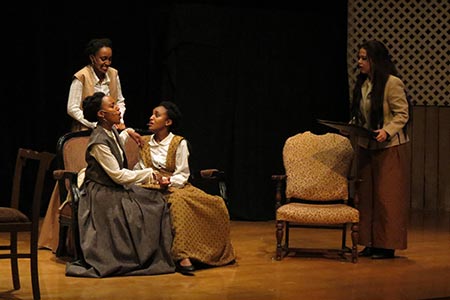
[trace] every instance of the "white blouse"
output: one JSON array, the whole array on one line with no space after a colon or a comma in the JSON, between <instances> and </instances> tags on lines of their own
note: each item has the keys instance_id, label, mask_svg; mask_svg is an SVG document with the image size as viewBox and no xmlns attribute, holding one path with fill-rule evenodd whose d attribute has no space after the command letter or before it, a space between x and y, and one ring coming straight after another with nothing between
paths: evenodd
<instances>
[{"instance_id":1,"label":"white blouse","mask_svg":"<svg viewBox=\"0 0 450 300\"><path fill-rule=\"evenodd\" d=\"M96 144L91 147L90 153L97 161L111 178L115 183L122 185L127 185L135 183L139 183L148 182L153 176L153 168L143 168L140 170L131 170L124 168L120 168L119 164L116 158L112 153L110 148L103 144ZM121 139L124 145L129 136L128 131L124 130L120 134L119 139ZM118 143L112 131L103 128L107 134L111 137ZM78 174L79 178L78 183L82 182L82 178L84 178L84 169Z\"/></svg>"},{"instance_id":2,"label":"white blouse","mask_svg":"<svg viewBox=\"0 0 450 300\"><path fill-rule=\"evenodd\" d=\"M182 140L177 148L176 155L175 170L170 178L170 187L182 188L188 181L190 174L189 164L188 162L189 152L186 140ZM158 169L156 170L166 168L166 161L169 148L171 142L174 136L173 132L169 134L166 138L159 142L154 139L154 135L152 134L149 142L152 160L153 165ZM136 169L141 169L145 168L145 165L141 158L136 165Z\"/></svg>"},{"instance_id":3,"label":"white blouse","mask_svg":"<svg viewBox=\"0 0 450 300\"><path fill-rule=\"evenodd\" d=\"M370 128L370 118L371 102L370 97L372 89L372 84L371 82L368 78L363 84L361 88L362 96L360 107L362 113L366 121L364 125L362 126L368 129Z\"/></svg>"}]
</instances>

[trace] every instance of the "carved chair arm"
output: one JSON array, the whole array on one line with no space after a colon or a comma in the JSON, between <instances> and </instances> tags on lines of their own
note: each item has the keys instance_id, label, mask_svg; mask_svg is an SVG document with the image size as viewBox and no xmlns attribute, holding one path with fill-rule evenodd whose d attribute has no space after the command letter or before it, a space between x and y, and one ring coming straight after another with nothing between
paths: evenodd
<instances>
[{"instance_id":1,"label":"carved chair arm","mask_svg":"<svg viewBox=\"0 0 450 300\"><path fill-rule=\"evenodd\" d=\"M286 180L287 176L285 175L272 175L271 179L276 182L275 183L275 209L277 209L286 201L285 194Z\"/></svg>"},{"instance_id":2,"label":"carved chair arm","mask_svg":"<svg viewBox=\"0 0 450 300\"><path fill-rule=\"evenodd\" d=\"M63 210L66 205L72 205L71 201L78 201L79 197L79 191L77 181L77 176L78 176L77 172L70 171L61 169L53 170L53 177L58 181L60 196L61 194L59 211Z\"/></svg>"},{"instance_id":3,"label":"carved chair arm","mask_svg":"<svg viewBox=\"0 0 450 300\"><path fill-rule=\"evenodd\" d=\"M224 179L225 174L224 171L223 171L216 169L204 169L199 171L200 175L200 176L205 179L215 179L220 180Z\"/></svg>"}]
</instances>

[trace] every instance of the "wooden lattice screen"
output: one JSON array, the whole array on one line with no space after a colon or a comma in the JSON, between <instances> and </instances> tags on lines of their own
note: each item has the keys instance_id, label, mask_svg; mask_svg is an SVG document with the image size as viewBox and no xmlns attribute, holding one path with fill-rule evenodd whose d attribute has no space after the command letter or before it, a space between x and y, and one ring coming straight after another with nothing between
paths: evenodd
<instances>
[{"instance_id":1,"label":"wooden lattice screen","mask_svg":"<svg viewBox=\"0 0 450 300\"><path fill-rule=\"evenodd\" d=\"M414 105L425 106L450 106L450 1L443 0L348 0L348 54L347 59L350 90L353 88L356 75L358 45L369 39L376 39L384 43L388 48L411 97Z\"/></svg>"}]
</instances>

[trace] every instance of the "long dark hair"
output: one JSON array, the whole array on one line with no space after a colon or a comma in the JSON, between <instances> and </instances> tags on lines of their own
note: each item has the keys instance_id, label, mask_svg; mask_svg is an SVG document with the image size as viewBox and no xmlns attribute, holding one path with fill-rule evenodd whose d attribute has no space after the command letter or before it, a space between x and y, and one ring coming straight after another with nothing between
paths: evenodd
<instances>
[{"instance_id":1,"label":"long dark hair","mask_svg":"<svg viewBox=\"0 0 450 300\"><path fill-rule=\"evenodd\" d=\"M370 123L369 128L373 130L379 129L383 127L383 103L385 86L390 74L399 77L399 76L396 68L392 61L388 51L384 44L376 40L371 40L362 44L359 49L364 48L367 53L367 58L370 63L372 88L371 95ZM365 121L360 111L360 104L362 97L361 89L362 85L367 78L368 74L359 73L356 82L353 92L351 104L351 115L354 119L357 125L363 125Z\"/></svg>"}]
</instances>

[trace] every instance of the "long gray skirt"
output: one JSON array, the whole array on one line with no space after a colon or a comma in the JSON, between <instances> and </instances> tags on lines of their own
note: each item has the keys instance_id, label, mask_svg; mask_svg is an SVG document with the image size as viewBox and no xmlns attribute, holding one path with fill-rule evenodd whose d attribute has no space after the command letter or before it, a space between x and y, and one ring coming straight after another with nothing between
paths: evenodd
<instances>
[{"instance_id":1,"label":"long gray skirt","mask_svg":"<svg viewBox=\"0 0 450 300\"><path fill-rule=\"evenodd\" d=\"M78 215L81 246L84 261L68 263L66 269L66 276L89 277L102 277L136 275L150 275L170 273L175 272L175 266L171 254L171 249L173 237L171 229L171 223L168 205L163 195L158 191L145 189L132 185L128 191L120 187L114 188L101 185L94 182L87 182L82 190Z\"/></svg>"}]
</instances>

